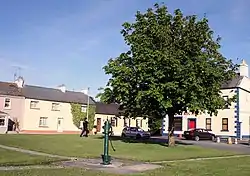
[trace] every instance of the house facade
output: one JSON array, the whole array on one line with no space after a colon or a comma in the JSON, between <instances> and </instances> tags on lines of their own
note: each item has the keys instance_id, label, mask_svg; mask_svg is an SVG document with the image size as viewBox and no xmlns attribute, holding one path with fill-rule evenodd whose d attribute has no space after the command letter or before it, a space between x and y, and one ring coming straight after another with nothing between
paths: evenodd
<instances>
[{"instance_id":1,"label":"house facade","mask_svg":"<svg viewBox=\"0 0 250 176\"><path fill-rule=\"evenodd\" d=\"M140 117L134 118L135 119L129 118L124 118L119 111L119 105L115 104L105 104L100 102L96 102L96 111L95 120L94 124L96 125L97 134L102 134L103 130L102 126L104 126L104 122L108 119L111 123L113 132L115 136L120 136L124 127L128 126L133 127L139 127L146 131L148 131L148 119L144 119Z\"/></svg>"},{"instance_id":2,"label":"house facade","mask_svg":"<svg viewBox=\"0 0 250 176\"><path fill-rule=\"evenodd\" d=\"M176 135L181 134L185 131L194 128L204 128L218 136L225 137L236 137L239 139L245 138L249 138L250 132L250 82L248 70L248 66L244 60L240 65L239 74L236 78L222 85L221 94L225 100L226 99L230 98L236 95L236 101L226 108L222 110L219 110L217 116L211 116L206 113L200 114L196 116L190 113L184 113L180 115L176 115L174 120L175 122L175 129L174 134ZM162 128L162 135L168 135L168 118L167 116L163 119Z\"/></svg>"},{"instance_id":3,"label":"house facade","mask_svg":"<svg viewBox=\"0 0 250 176\"><path fill-rule=\"evenodd\" d=\"M8 124L11 124L11 121L13 124L13 121L18 121L20 125L21 124L23 123L24 107L24 98L22 95L22 90L18 87L16 83L12 83L0 82L0 133L5 133L8 127ZM12 128L12 126L10 125L9 126Z\"/></svg>"},{"instance_id":4,"label":"house facade","mask_svg":"<svg viewBox=\"0 0 250 176\"><path fill-rule=\"evenodd\" d=\"M24 117L22 126L21 131L27 133L78 133L80 130L73 123L73 117L71 111L71 103L81 104L82 110L86 111L87 107L88 99L89 97L89 105L95 104L92 98L81 92L67 91L64 85L60 86L56 89L57 88L49 88L27 85L22 88L22 92L25 98L24 113Z\"/></svg>"}]
</instances>

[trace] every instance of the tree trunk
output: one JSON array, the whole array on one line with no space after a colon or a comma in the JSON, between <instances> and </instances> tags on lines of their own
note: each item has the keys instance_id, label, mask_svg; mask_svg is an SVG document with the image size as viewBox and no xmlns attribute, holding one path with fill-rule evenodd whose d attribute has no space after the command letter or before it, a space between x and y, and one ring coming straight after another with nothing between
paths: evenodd
<instances>
[{"instance_id":1,"label":"tree trunk","mask_svg":"<svg viewBox=\"0 0 250 176\"><path fill-rule=\"evenodd\" d=\"M171 147L175 146L174 130L174 115L173 113L169 113L168 116L168 146Z\"/></svg>"}]
</instances>

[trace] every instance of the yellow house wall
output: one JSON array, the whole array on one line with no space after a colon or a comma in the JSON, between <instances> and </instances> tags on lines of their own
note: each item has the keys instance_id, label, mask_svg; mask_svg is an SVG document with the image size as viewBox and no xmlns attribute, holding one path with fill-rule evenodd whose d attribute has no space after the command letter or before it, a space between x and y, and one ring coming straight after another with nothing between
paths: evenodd
<instances>
[{"instance_id":1,"label":"yellow house wall","mask_svg":"<svg viewBox=\"0 0 250 176\"><path fill-rule=\"evenodd\" d=\"M39 100L29 99L25 99L25 109L24 113L23 130L36 131L57 131L57 122L58 118L63 118L62 129L64 131L79 131L79 130L73 123L71 111L71 105L68 103L59 103L59 111L52 111L52 103L58 103L56 102ZM39 127L39 121L40 117L48 117L47 124L49 125L46 127ZM31 109L30 106L30 102L32 101L39 101L39 109Z\"/></svg>"},{"instance_id":2,"label":"yellow house wall","mask_svg":"<svg viewBox=\"0 0 250 176\"><path fill-rule=\"evenodd\" d=\"M117 126L113 127L112 128L115 136L116 135L118 136L121 135L121 133L124 127L124 122L123 117L117 118L118 122L117 121ZM130 119L130 125L131 127L135 127L136 125L136 119L137 119L141 120L142 119L142 127L141 128L146 131L148 131L148 119L143 119L144 118L138 117L134 119ZM97 125L97 119L100 118L101 120L101 127L104 126L104 122L108 119L109 120L111 120L112 117L115 117L115 115L110 115L96 114L95 117L95 123L93 124ZM104 132L103 131L102 127L100 133Z\"/></svg>"}]
</instances>

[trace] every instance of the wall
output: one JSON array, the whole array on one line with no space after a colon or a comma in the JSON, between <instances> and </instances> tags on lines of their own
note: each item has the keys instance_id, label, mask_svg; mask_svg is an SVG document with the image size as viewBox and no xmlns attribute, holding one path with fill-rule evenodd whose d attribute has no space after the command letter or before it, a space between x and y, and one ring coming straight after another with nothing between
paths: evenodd
<instances>
[{"instance_id":1,"label":"wall","mask_svg":"<svg viewBox=\"0 0 250 176\"><path fill-rule=\"evenodd\" d=\"M73 123L71 111L71 105L68 103L59 103L59 111L52 111L52 103L57 103L57 102L29 99L25 99L25 108L24 119L25 119L22 130L25 132L57 132L58 130L57 125L58 127L58 118L63 118L62 125L62 131L65 132L69 132L80 131ZM48 117L47 124L49 125L46 127L39 127L39 121L40 117ZM32 101L39 101L39 109L31 109L30 106L30 102Z\"/></svg>"},{"instance_id":2,"label":"wall","mask_svg":"<svg viewBox=\"0 0 250 176\"><path fill-rule=\"evenodd\" d=\"M175 134L183 134L183 132L187 130L188 126L188 118L195 118L196 120L196 127L199 128L206 128L206 118L211 118L211 126L212 133L213 133L219 136L235 136L235 110L236 102L233 102L230 107L229 109L219 110L217 116L214 116L210 117L210 115L206 113L201 114L197 116L193 115L181 115L183 120L182 121L182 131L175 131ZM222 96L229 96L229 98L233 97L236 93L236 89L224 89L226 90L221 90L222 94ZM163 129L162 133L163 135L167 135L168 131L168 117L165 117L163 121ZM222 118L228 118L228 131L222 131Z\"/></svg>"},{"instance_id":3,"label":"wall","mask_svg":"<svg viewBox=\"0 0 250 176\"><path fill-rule=\"evenodd\" d=\"M9 115L11 119L16 118L18 119L20 124L20 128L22 128L24 121L23 123L24 107L24 99L25 101L24 97L10 96L4 95L0 95L0 111L7 113L9 114L7 115ZM9 98L11 101L11 108L9 109L4 109L5 98Z\"/></svg>"},{"instance_id":4,"label":"wall","mask_svg":"<svg viewBox=\"0 0 250 176\"><path fill-rule=\"evenodd\" d=\"M239 105L238 114L239 124L236 129L237 130L241 132L239 134L241 138L249 138L250 136L250 99L250 80L246 77L244 77L240 85L241 88L239 88Z\"/></svg>"},{"instance_id":5,"label":"wall","mask_svg":"<svg viewBox=\"0 0 250 176\"><path fill-rule=\"evenodd\" d=\"M113 127L112 127L114 134L115 135L120 136L122 131L124 127L124 121L123 117L117 118L118 122L117 120L117 126ZM104 122L108 119L109 120L113 117L115 117L115 115L110 115L96 114L95 116L95 120L94 124L97 125L97 119L100 118L101 118L101 131L100 133L104 132L103 131L102 126L104 126ZM138 117L135 119L130 119L130 125L131 127L135 127L136 125L136 119L141 120L142 120L142 126L141 128L146 131L148 131L148 119L145 119Z\"/></svg>"}]
</instances>

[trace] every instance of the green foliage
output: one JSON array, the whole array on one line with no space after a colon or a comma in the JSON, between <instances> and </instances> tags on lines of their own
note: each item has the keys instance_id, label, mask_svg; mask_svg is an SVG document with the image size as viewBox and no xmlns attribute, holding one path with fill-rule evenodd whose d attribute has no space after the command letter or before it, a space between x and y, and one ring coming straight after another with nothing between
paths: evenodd
<instances>
[{"instance_id":1,"label":"green foliage","mask_svg":"<svg viewBox=\"0 0 250 176\"><path fill-rule=\"evenodd\" d=\"M154 132L158 130L162 127L162 119L160 119L150 118L148 122L148 126L149 126L151 132Z\"/></svg>"},{"instance_id":2,"label":"green foliage","mask_svg":"<svg viewBox=\"0 0 250 176\"><path fill-rule=\"evenodd\" d=\"M124 110L126 115L130 117L145 115L144 116L161 118L168 114L169 118L170 130L173 129L173 123L174 114L189 110L195 112L204 112L206 109L211 114L216 114L218 109L222 109L227 102L221 97L220 92L221 85L225 82L231 80L235 75L238 65L227 59L220 53L220 37L215 38L213 30L209 26L207 18L198 19L196 15L188 16L184 16L180 9L174 10L174 14L170 14L166 6L155 4L154 8L149 8L145 13L137 12L135 22L131 23L125 22L121 32L125 41L129 48L127 52L122 53L116 58L108 60L108 65L104 66L105 73L111 76L100 98L107 103L116 102L121 104L120 108Z\"/></svg>"},{"instance_id":3,"label":"green foliage","mask_svg":"<svg viewBox=\"0 0 250 176\"><path fill-rule=\"evenodd\" d=\"M81 109L81 104L71 103L71 111L73 118L73 122L75 126L79 128L80 126L80 121L82 121L87 117L87 113L86 112L82 112ZM95 111L96 107L93 105L89 105L88 119L89 125L89 129L92 130L94 125L95 117Z\"/></svg>"}]
</instances>

